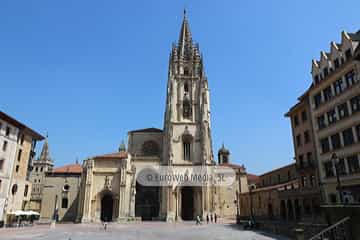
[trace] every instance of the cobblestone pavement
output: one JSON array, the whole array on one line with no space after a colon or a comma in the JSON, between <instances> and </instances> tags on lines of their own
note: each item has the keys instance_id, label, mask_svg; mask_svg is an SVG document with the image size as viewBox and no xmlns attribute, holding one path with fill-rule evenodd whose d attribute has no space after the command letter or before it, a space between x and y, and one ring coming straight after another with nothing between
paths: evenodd
<instances>
[{"instance_id":1,"label":"cobblestone pavement","mask_svg":"<svg viewBox=\"0 0 360 240\"><path fill-rule=\"evenodd\" d=\"M110 240L114 239L129 240L205 240L267 240L276 239L283 240L287 240L276 236L260 232L247 231L241 230L237 225L223 223L221 224L204 224L197 226L193 223L188 222L184 223L147 222L143 223L119 224L113 223L108 225L108 228L105 232L101 224L57 224L55 228L51 228L47 225L29 227L0 229L0 239L13 240Z\"/></svg>"}]
</instances>

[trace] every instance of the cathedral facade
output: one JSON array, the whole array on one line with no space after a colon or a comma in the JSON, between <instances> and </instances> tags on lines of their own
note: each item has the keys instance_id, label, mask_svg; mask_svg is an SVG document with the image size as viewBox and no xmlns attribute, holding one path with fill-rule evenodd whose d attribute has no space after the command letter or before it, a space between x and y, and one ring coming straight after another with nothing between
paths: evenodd
<instances>
[{"instance_id":1,"label":"cathedral facade","mask_svg":"<svg viewBox=\"0 0 360 240\"><path fill-rule=\"evenodd\" d=\"M84 161L82 178L79 196L78 221L84 222L103 221L126 221L139 219L146 220L163 220L170 221L193 220L197 216L204 217L209 214L220 213L221 202L225 202L219 195L221 191L210 185L194 186L171 185L167 186L142 186L136 179L143 169L150 167L170 166L175 167L212 166L216 165L213 155L210 121L210 99L208 81L204 71L203 62L198 45L193 42L187 17L185 13L181 28L178 43L173 45L170 56L168 75L166 105L163 129L149 128L131 131L128 134L127 150L125 144L121 144L117 152L93 157ZM236 198L234 195L242 185L236 182L232 191L230 203ZM239 178L246 179L245 169L240 167L237 171ZM242 187L246 188L248 184L244 183ZM232 203L232 209L236 206Z\"/></svg>"}]
</instances>

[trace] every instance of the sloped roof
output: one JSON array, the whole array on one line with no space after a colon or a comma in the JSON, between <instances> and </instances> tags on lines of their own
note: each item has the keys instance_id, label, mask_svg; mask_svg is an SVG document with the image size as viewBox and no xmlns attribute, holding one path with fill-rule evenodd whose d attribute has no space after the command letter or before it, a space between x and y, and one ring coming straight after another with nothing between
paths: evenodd
<instances>
[{"instance_id":1,"label":"sloped roof","mask_svg":"<svg viewBox=\"0 0 360 240\"><path fill-rule=\"evenodd\" d=\"M258 175L257 177L257 175L248 173L247 176L248 182L251 183L255 183L259 182L260 179Z\"/></svg>"},{"instance_id":2,"label":"sloped roof","mask_svg":"<svg viewBox=\"0 0 360 240\"><path fill-rule=\"evenodd\" d=\"M20 122L14 118L1 111L0 112L0 119L2 119L11 124L15 126L21 130L24 131L33 137L34 139L39 140L43 140L44 138L44 136L43 136L34 130L30 128L24 124Z\"/></svg>"},{"instance_id":3,"label":"sloped roof","mask_svg":"<svg viewBox=\"0 0 360 240\"><path fill-rule=\"evenodd\" d=\"M145 129L140 129L129 131L129 133L145 132L163 132L163 130L156 128L143 128Z\"/></svg>"},{"instance_id":4,"label":"sloped roof","mask_svg":"<svg viewBox=\"0 0 360 240\"><path fill-rule=\"evenodd\" d=\"M94 159L123 159L127 158L128 154L126 151L121 151L119 152L118 152L106 154L95 156Z\"/></svg>"},{"instance_id":5,"label":"sloped roof","mask_svg":"<svg viewBox=\"0 0 360 240\"><path fill-rule=\"evenodd\" d=\"M52 173L67 174L75 173L77 174L81 174L82 172L82 166L79 164L70 164L68 165L67 165L53 169Z\"/></svg>"}]
</instances>

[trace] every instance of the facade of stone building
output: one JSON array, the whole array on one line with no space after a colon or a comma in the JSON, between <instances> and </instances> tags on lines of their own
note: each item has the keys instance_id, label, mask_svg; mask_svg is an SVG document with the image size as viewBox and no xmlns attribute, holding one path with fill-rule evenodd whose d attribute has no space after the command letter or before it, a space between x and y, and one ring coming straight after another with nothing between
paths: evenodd
<instances>
[{"instance_id":1,"label":"facade of stone building","mask_svg":"<svg viewBox=\"0 0 360 240\"><path fill-rule=\"evenodd\" d=\"M321 198L319 180L319 173L316 148L313 125L311 117L311 112L308 92L307 92L298 98L298 103L293 106L284 116L289 117L291 124L293 141L296 165L296 169L299 182L299 189L288 192L286 194L294 198L298 199L300 207L298 219L307 220L318 218L320 217L320 210Z\"/></svg>"},{"instance_id":2,"label":"facade of stone building","mask_svg":"<svg viewBox=\"0 0 360 240\"><path fill-rule=\"evenodd\" d=\"M137 179L139 175L145 169L162 166L179 167L216 166L213 156L210 121L210 99L208 81L204 71L203 62L198 45L193 42L187 18L185 14L181 27L179 41L173 45L170 56L167 89L166 104L163 129L147 128L128 132L128 150L123 143L117 152L92 157L84 161L79 206L78 220L84 222L101 221L122 221L132 219L150 220L155 219L168 221L193 220L197 216L204 217L208 214L216 213L220 215L220 206L227 208L227 203L223 204L218 202L217 188L211 185L191 186L180 185L160 186L144 186L138 183ZM229 206L235 215L234 201L240 184L236 184L232 188L230 196ZM241 180L246 178L242 171L238 171ZM222 210L223 215L230 215L228 211ZM246 183L243 188L247 187Z\"/></svg>"},{"instance_id":3,"label":"facade of stone building","mask_svg":"<svg viewBox=\"0 0 360 240\"><path fill-rule=\"evenodd\" d=\"M311 109L311 115L314 128L315 141L320 175L320 180L323 191L324 203L333 203L340 202L340 194L338 190L342 189L343 202L348 203L360 202L360 110L360 49L359 45L360 39L360 32L352 33L341 32L341 44L333 42L331 44L329 53L322 51L320 61L313 60L312 65L312 76L313 80L311 88L309 90L309 98ZM340 176L341 188L338 187L336 174Z\"/></svg>"},{"instance_id":4,"label":"facade of stone building","mask_svg":"<svg viewBox=\"0 0 360 240\"><path fill-rule=\"evenodd\" d=\"M11 213L17 210L26 210L29 206L31 191L31 183L29 180L29 176L33 159L35 155L35 146L37 141L45 139L41 135L7 114L0 112L0 142L1 140L0 160L0 222L6 223L8 218Z\"/></svg>"},{"instance_id":5,"label":"facade of stone building","mask_svg":"<svg viewBox=\"0 0 360 240\"><path fill-rule=\"evenodd\" d=\"M285 166L260 175L255 188L250 188L248 192L242 193L239 194L240 202L240 216L243 218L249 218L252 216L258 219L275 219L294 220L299 214L299 199L294 198L286 194L288 192L299 188L299 184L295 164L292 164Z\"/></svg>"},{"instance_id":6,"label":"facade of stone building","mask_svg":"<svg viewBox=\"0 0 360 240\"><path fill-rule=\"evenodd\" d=\"M53 220L55 215L57 221L68 222L75 222L77 218L79 202L80 185L81 181L82 166L79 164L71 164L56 168L50 171L47 171L43 180L42 186L42 190L41 195L42 201L40 213L40 222L49 222Z\"/></svg>"},{"instance_id":7,"label":"facade of stone building","mask_svg":"<svg viewBox=\"0 0 360 240\"><path fill-rule=\"evenodd\" d=\"M43 189L45 182L45 176L47 172L51 172L53 168L54 164L53 161L50 156L50 153L48 140L47 136L41 152L39 158L34 161L33 162L32 170L30 176L30 180L32 184L32 188L30 200L30 204L29 209L30 209L39 213L40 213L43 196Z\"/></svg>"}]
</instances>

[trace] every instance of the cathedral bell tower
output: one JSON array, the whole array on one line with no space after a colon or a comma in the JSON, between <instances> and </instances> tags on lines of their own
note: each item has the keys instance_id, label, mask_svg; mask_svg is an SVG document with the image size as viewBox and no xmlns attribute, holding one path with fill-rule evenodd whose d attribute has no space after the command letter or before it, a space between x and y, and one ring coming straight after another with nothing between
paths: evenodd
<instances>
[{"instance_id":1,"label":"cathedral bell tower","mask_svg":"<svg viewBox=\"0 0 360 240\"><path fill-rule=\"evenodd\" d=\"M213 157L210 126L210 103L208 83L204 70L203 61L199 48L199 45L193 42L187 17L184 10L184 17L181 27L179 39L177 44L173 44L172 50L170 55L168 76L166 105L164 127L165 134L163 163L169 165L183 164L196 165L208 165L213 163Z\"/></svg>"},{"instance_id":2,"label":"cathedral bell tower","mask_svg":"<svg viewBox=\"0 0 360 240\"><path fill-rule=\"evenodd\" d=\"M199 49L199 45L193 42L187 17L185 10L181 27L179 39L177 43L173 44L169 61L166 104L164 120L164 133L162 165L173 166L205 166L214 165L212 146L210 122L210 102L208 82L204 69L203 60ZM170 186L163 189L162 200L162 212L167 221L186 220L194 220L196 216L203 216L212 210L211 190L209 186L190 186L186 187L181 186Z\"/></svg>"}]
</instances>

